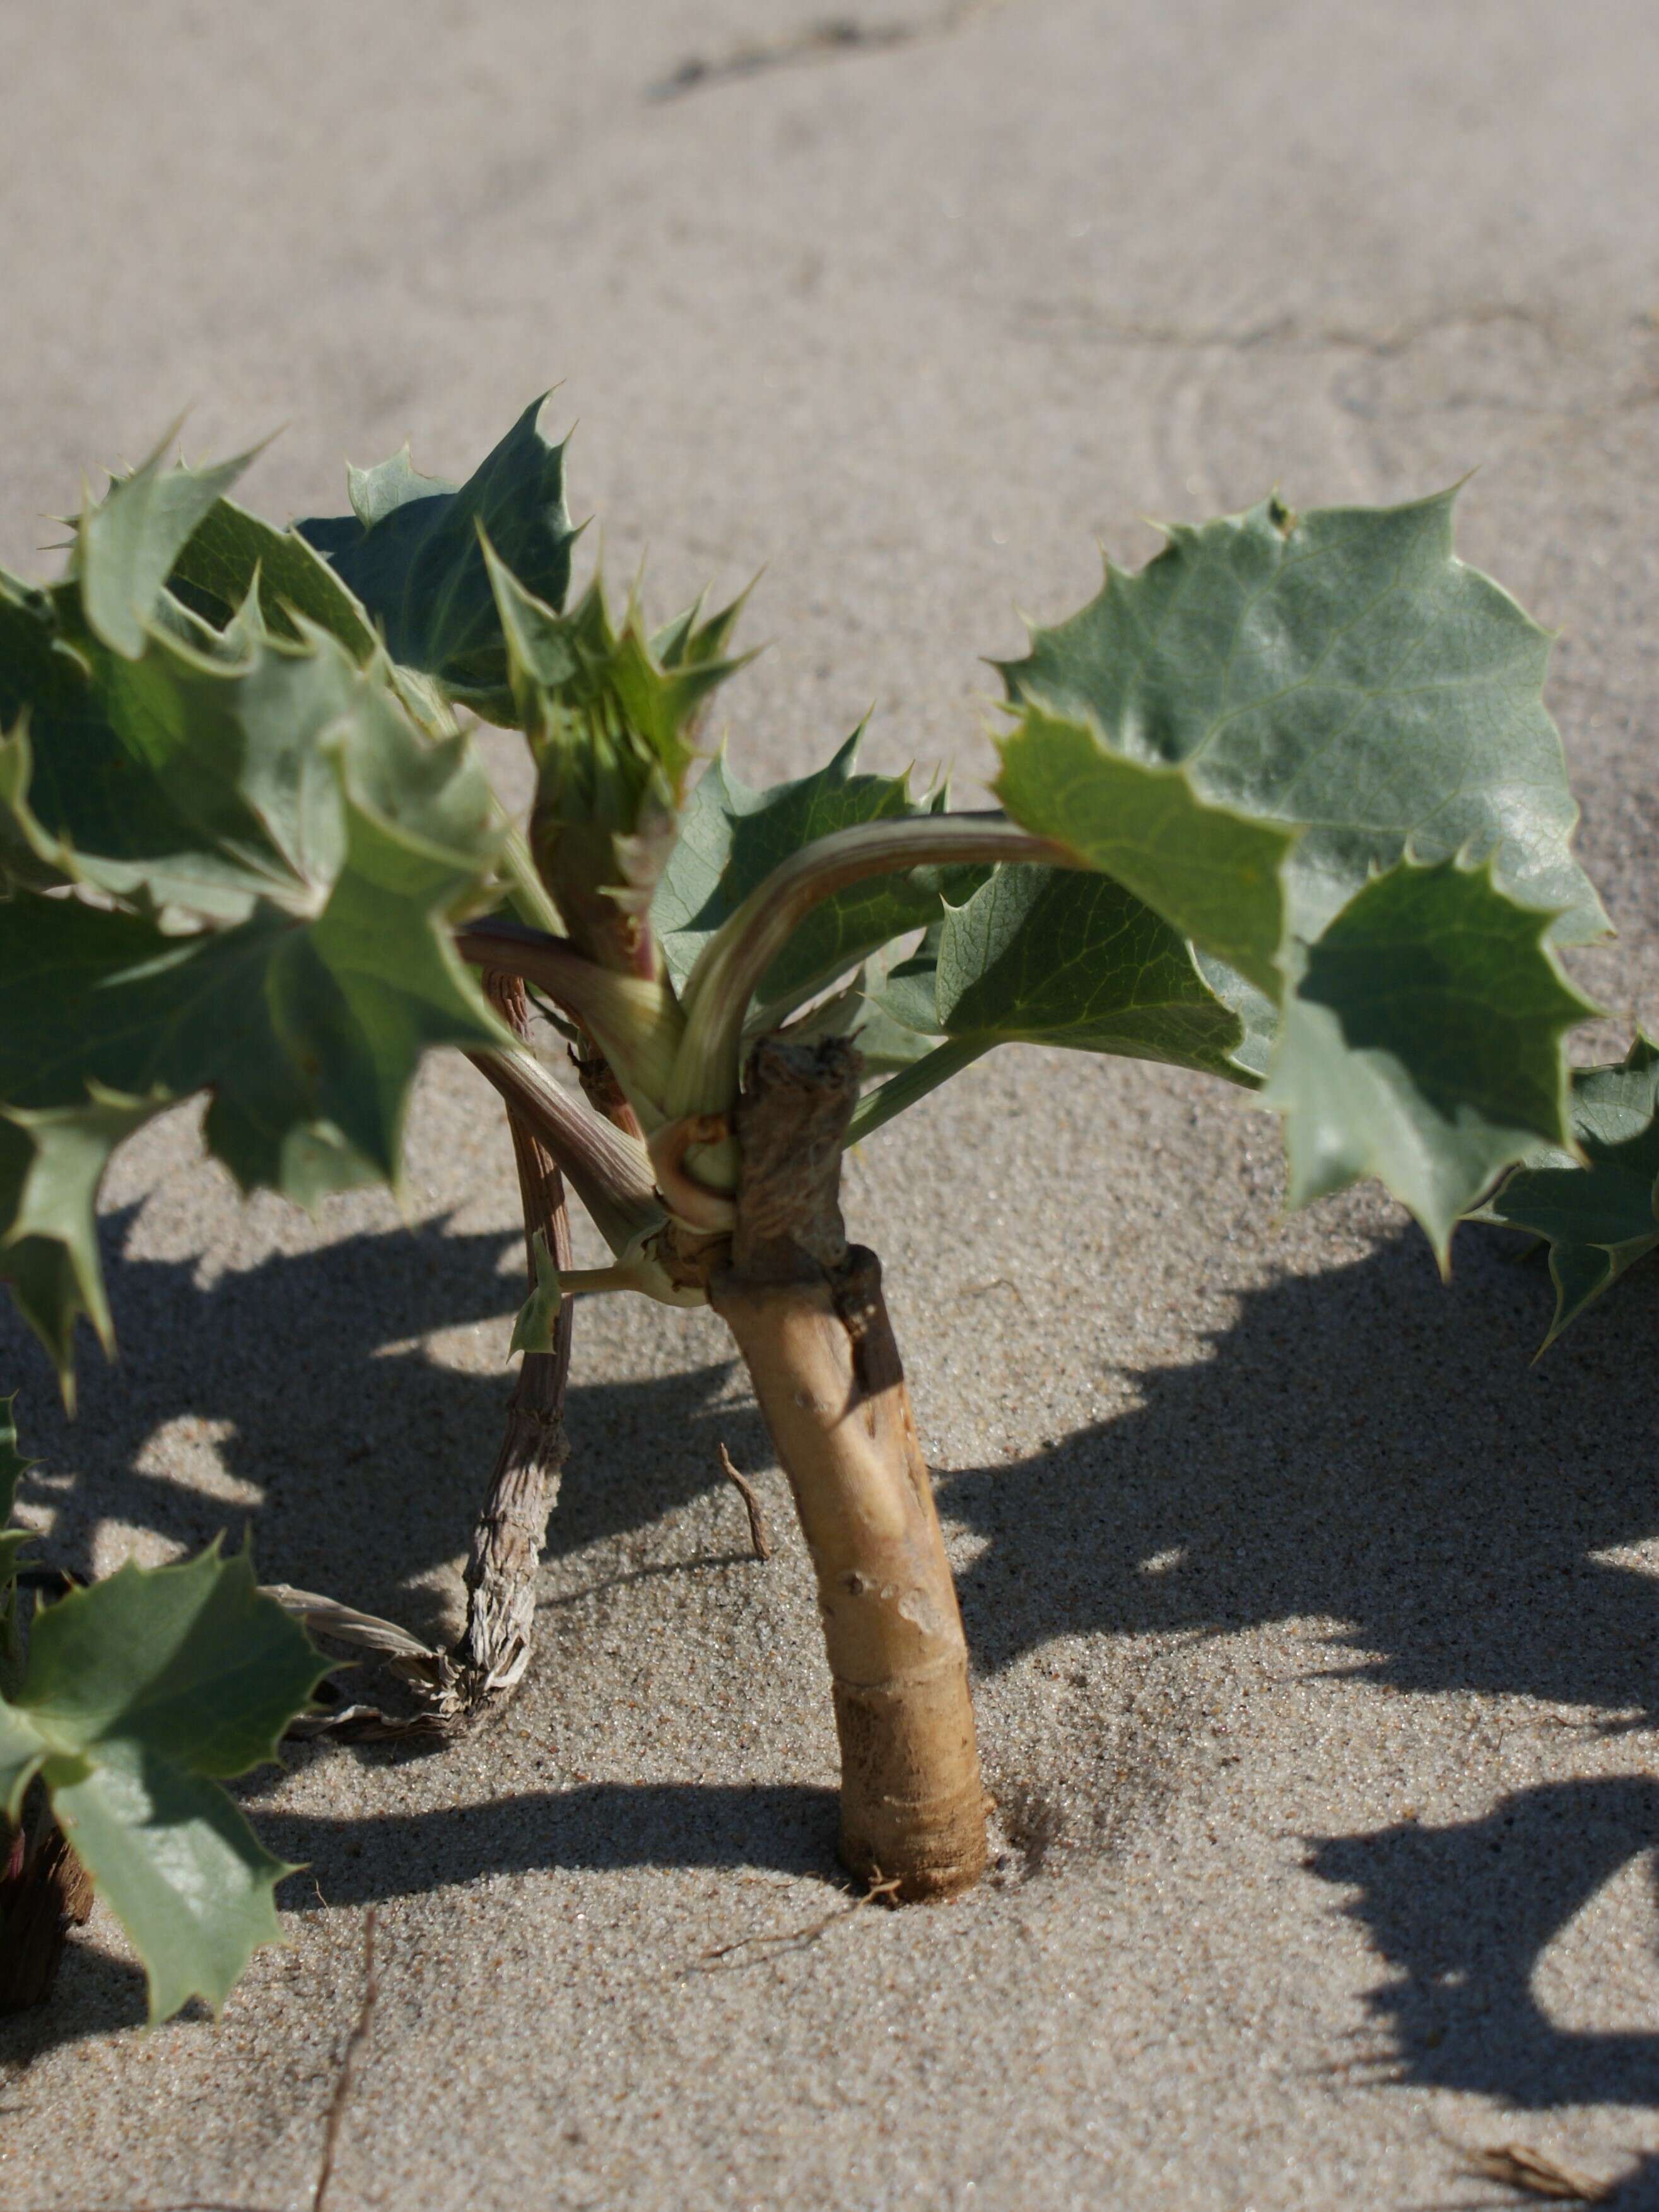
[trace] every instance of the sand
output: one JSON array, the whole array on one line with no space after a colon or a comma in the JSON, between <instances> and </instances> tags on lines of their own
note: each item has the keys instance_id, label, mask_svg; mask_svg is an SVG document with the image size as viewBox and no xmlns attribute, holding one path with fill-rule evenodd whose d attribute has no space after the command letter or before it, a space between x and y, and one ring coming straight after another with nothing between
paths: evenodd
<instances>
[{"instance_id":1,"label":"sand","mask_svg":"<svg viewBox=\"0 0 1659 2212\"><path fill-rule=\"evenodd\" d=\"M868 1144L847 1177L852 1228L880 1248L961 1587L1005 1853L994 1881L949 1909L854 1912L811 1940L705 1956L749 1936L805 1929L848 1899L832 1861L834 1745L808 1570L755 1409L713 1319L611 1301L580 1313L569 1465L543 1573L540 1650L522 1696L494 1733L434 1758L319 1748L252 1778L246 1799L274 1846L309 1867L281 1893L290 1946L261 1954L226 2009L143 2033L141 1978L101 1910L70 1949L52 2008L0 2028L0 2197L15 2208L308 2204L339 2049L360 2006L365 1913L377 1910L380 1992L329 2200L347 2208L917 2208L917 2212L1279 2212L1510 2201L1460 2169L1471 2148L1516 2141L1659 2205L1659 1781L1654 1775L1657 1268L1637 1275L1535 1367L1549 1285L1500 1240L1465 1231L1447 1290L1419 1233L1372 1188L1283 1220L1276 1129L1213 1084L1128 1065L1008 1050ZM733 763L753 781L811 766L875 703L869 758L983 768L989 655L1018 648L1017 605L1055 617L1158 542L1141 515L1198 518L1279 487L1297 504L1412 496L1468 472L1460 543L1561 633L1551 691L1585 813L1581 847L1622 935L1578 968L1617 1015L1659 1020L1652 724L1659 656L1653 471L1659 436L1659 18L1638 3L1022 1L914 39L788 51L822 10L796 2L203 3L0 8L0 560L27 568L89 465L139 455L186 404L190 451L226 453L286 422L248 489L275 513L338 505L342 455L463 472L539 387L562 379L575 498L660 607L764 568L750 630L776 643L729 696ZM499 1431L516 1261L511 1156L488 1093L462 1064L430 1065L411 1117L408 1204L240 1205L181 1111L129 1148L105 1193L119 1366L87 1356L78 1423L9 1318L0 1341L41 1467L26 1498L56 1557L86 1572L251 1529L262 1571L439 1630L456 1619L460 1556ZM758 1563L718 1443L753 1474L781 1542ZM773 40L770 64L653 87Z\"/></svg>"}]
</instances>

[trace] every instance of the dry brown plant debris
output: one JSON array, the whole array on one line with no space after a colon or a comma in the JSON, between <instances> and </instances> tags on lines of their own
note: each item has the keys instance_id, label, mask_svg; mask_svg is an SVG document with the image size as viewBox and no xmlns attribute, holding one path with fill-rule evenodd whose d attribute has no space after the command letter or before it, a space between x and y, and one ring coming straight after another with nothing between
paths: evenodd
<instances>
[{"instance_id":1,"label":"dry brown plant debris","mask_svg":"<svg viewBox=\"0 0 1659 2212\"><path fill-rule=\"evenodd\" d=\"M1562 2203L1587 2204L1610 2203L1615 2200L1618 2185L1577 2174L1547 2154L1521 2143L1514 2142L1476 2150L1468 2155L1465 2169L1471 2175L1496 2182L1532 2197Z\"/></svg>"},{"instance_id":2,"label":"dry brown plant debris","mask_svg":"<svg viewBox=\"0 0 1659 2212\"><path fill-rule=\"evenodd\" d=\"M333 2179L336 2153L345 2111L369 2036L372 2018L379 1991L374 1960L375 1909L369 1907L364 1920L363 1991L356 2020L345 2044L326 2118L323 2147L312 2198L313 2212L325 2212Z\"/></svg>"}]
</instances>

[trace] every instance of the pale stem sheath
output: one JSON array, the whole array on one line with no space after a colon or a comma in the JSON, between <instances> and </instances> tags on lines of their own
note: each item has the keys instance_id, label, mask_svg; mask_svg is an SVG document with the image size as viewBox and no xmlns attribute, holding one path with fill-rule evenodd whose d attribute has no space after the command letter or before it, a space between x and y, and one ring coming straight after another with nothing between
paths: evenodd
<instances>
[{"instance_id":1,"label":"pale stem sheath","mask_svg":"<svg viewBox=\"0 0 1659 2212\"><path fill-rule=\"evenodd\" d=\"M685 987L686 1028L665 1102L667 1118L725 1110L737 1094L746 1009L756 989L803 919L819 902L862 878L915 867L1024 862L1074 867L1081 864L1063 847L1031 835L1000 815L939 815L864 824L817 840L779 866L727 920L705 947ZM699 1164L699 1174L710 1182L723 1179L712 1156ZM726 1178L735 1174L735 1162L721 1163Z\"/></svg>"},{"instance_id":2,"label":"pale stem sheath","mask_svg":"<svg viewBox=\"0 0 1659 2212\"><path fill-rule=\"evenodd\" d=\"M561 1307L549 1352L525 1354L508 1408L505 1431L484 1505L475 1527L466 1571L467 1615L461 1639L450 1656L449 1697L465 1714L480 1711L493 1697L516 1686L528 1663L533 1636L539 1556L566 1453L562 1413L570 1354L573 1309L568 1300ZM572 1255L562 1182L556 1159L519 1110L509 1105L508 1121L520 1188L527 1277L533 1287L537 1279L534 1240L541 1233L556 1267L568 1268ZM515 978L489 972L484 983L492 1004L522 1039L528 1025L523 987Z\"/></svg>"},{"instance_id":3,"label":"pale stem sheath","mask_svg":"<svg viewBox=\"0 0 1659 2212\"><path fill-rule=\"evenodd\" d=\"M656 1103L665 1092L684 1031L684 1018L668 985L607 969L574 950L568 941L507 922L492 921L465 925L454 933L455 948L468 963L535 984L588 1030L649 1129L663 1118Z\"/></svg>"},{"instance_id":4,"label":"pale stem sheath","mask_svg":"<svg viewBox=\"0 0 1659 2212\"><path fill-rule=\"evenodd\" d=\"M475 1064L547 1148L615 1254L620 1255L636 1237L661 1224L662 1211L653 1194L652 1170L645 1146L590 1110L550 1078L526 1049L470 1054Z\"/></svg>"}]
</instances>

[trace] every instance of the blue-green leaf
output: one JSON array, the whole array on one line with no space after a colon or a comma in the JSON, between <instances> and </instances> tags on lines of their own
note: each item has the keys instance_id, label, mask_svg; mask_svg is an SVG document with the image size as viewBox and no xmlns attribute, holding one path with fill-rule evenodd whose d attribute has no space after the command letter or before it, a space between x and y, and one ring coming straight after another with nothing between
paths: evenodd
<instances>
[{"instance_id":1,"label":"blue-green leaf","mask_svg":"<svg viewBox=\"0 0 1659 2212\"><path fill-rule=\"evenodd\" d=\"M276 635L295 640L301 634L295 617L331 634L361 664L380 650L379 641L362 606L324 556L295 529L280 529L222 497L204 514L176 558L167 583L169 592L218 630L231 624L255 590L264 623Z\"/></svg>"},{"instance_id":2,"label":"blue-green leaf","mask_svg":"<svg viewBox=\"0 0 1659 2212\"><path fill-rule=\"evenodd\" d=\"M1122 792L1124 765L1182 775L1194 801L1296 836L1284 878L1291 927L1310 940L1376 869L1392 866L1408 849L1421 861L1491 856L1494 882L1528 905L1553 909L1554 942L1588 942L1607 927L1596 896L1568 848L1577 811L1567 786L1559 740L1541 700L1550 638L1498 585L1454 556L1450 492L1401 507L1289 512L1276 501L1197 527L1172 529L1167 549L1133 577L1109 569L1099 595L1069 622L1033 632L1029 656L1002 669L1013 703L1081 725L1097 739L1100 766L1073 740L1062 790L1051 767L1038 791L1089 810L1089 775ZM1268 988L1263 969L1281 949L1263 908L1228 948L1171 913L1167 917ZM1029 826L1066 837L1064 804L1029 820L1011 789L1004 801Z\"/></svg>"},{"instance_id":3,"label":"blue-green leaf","mask_svg":"<svg viewBox=\"0 0 1659 2212\"><path fill-rule=\"evenodd\" d=\"M195 1995L220 2005L258 1945L281 1938L271 1893L288 1867L263 1850L243 1817L214 1784L273 1757L284 1728L307 1704L325 1668L301 1630L275 1601L258 1593L246 1554L227 1559L214 1547L186 1565L146 1571L131 1565L36 1613L22 1684L0 1705L0 1799L14 1815L31 1776L41 1774L59 1826L131 1938L149 1975L151 2018L166 2018Z\"/></svg>"},{"instance_id":4,"label":"blue-green leaf","mask_svg":"<svg viewBox=\"0 0 1659 2212\"><path fill-rule=\"evenodd\" d=\"M1547 1142L1562 1140L1566 1129L1565 1035L1595 1008L1566 981L1548 941L1553 915L1516 902L1492 882L1491 866L1404 862L1367 884L1300 957L1264 1102L1284 1115L1292 1206L1330 1192L1365 1174L1377 1175L1422 1222L1444 1267L1455 1223L1507 1166Z\"/></svg>"},{"instance_id":5,"label":"blue-green leaf","mask_svg":"<svg viewBox=\"0 0 1659 2212\"><path fill-rule=\"evenodd\" d=\"M651 911L676 987L684 985L705 945L774 868L810 842L857 824L924 813L933 804L912 799L906 780L854 772L862 728L851 736L823 769L806 777L756 790L731 775L723 757L714 761L693 791ZM907 931L939 918L944 904L938 870L915 870L863 879L816 905L763 978L755 1002L757 1020L775 1020Z\"/></svg>"},{"instance_id":6,"label":"blue-green leaf","mask_svg":"<svg viewBox=\"0 0 1659 2212\"><path fill-rule=\"evenodd\" d=\"M563 489L563 446L548 443L538 428L544 400L533 403L465 484L456 487L416 473L405 453L350 477L351 516L301 520L295 527L329 562L380 632L392 660L434 676L449 696L487 720L512 724L516 714L503 633L480 540L481 530L523 588L555 609L562 606L568 587L574 538Z\"/></svg>"},{"instance_id":7,"label":"blue-green leaf","mask_svg":"<svg viewBox=\"0 0 1659 2212\"><path fill-rule=\"evenodd\" d=\"M176 430L134 471L114 481L104 501L84 510L78 522L70 568L89 631L107 648L131 659L142 655L165 585L179 553L208 513L253 458L252 452L213 466L194 469L168 464L165 458Z\"/></svg>"},{"instance_id":8,"label":"blue-green leaf","mask_svg":"<svg viewBox=\"0 0 1659 2212\"><path fill-rule=\"evenodd\" d=\"M1249 817L1205 799L1185 768L1120 757L1102 745L1090 728L1032 707L1000 748L1002 767L994 788L1012 817L1028 829L1066 847L1091 867L1108 872L1173 929L1238 970L1273 997L1282 986L1277 963L1286 927L1282 869L1295 842L1295 831L1275 821Z\"/></svg>"},{"instance_id":9,"label":"blue-green leaf","mask_svg":"<svg viewBox=\"0 0 1659 2212\"><path fill-rule=\"evenodd\" d=\"M275 1886L294 1869L264 1849L246 1818L221 1788L138 1747L118 1741L103 1745L94 1759L48 1758L43 1769L54 1815L100 1895L124 1926L146 1971L150 2021L165 2021L198 1996L216 2008L225 2002L257 1948L284 1940L274 1901Z\"/></svg>"},{"instance_id":10,"label":"blue-green leaf","mask_svg":"<svg viewBox=\"0 0 1659 2212\"><path fill-rule=\"evenodd\" d=\"M73 1344L75 1324L82 1315L90 1320L106 1352L113 1350L113 1329L104 1286L95 1225L96 1199L105 1170L114 1148L171 1102L165 1098L132 1099L94 1085L82 1103L31 1111L18 1108L0 1111L0 1272L21 1311L52 1357L70 1410L74 1407Z\"/></svg>"},{"instance_id":11,"label":"blue-green leaf","mask_svg":"<svg viewBox=\"0 0 1659 2212\"><path fill-rule=\"evenodd\" d=\"M1499 587L1453 556L1450 494L1401 507L1291 514L1273 500L1242 515L1170 532L1167 550L1133 578L1110 571L1098 597L1066 623L1033 632L1030 655L1003 670L1020 725L1005 743L998 791L1012 817L1114 877L1194 943L1200 970L1256 1032L1243 1056L1259 1070L1269 1022L1261 999L1283 1005L1267 1100L1286 1114L1295 1199L1375 1171L1419 1216L1443 1260L1453 1220L1499 1172L1539 1143L1566 1140L1565 1031L1586 1010L1543 950L1601 934L1606 918L1568 847L1576 817L1556 733L1541 702L1548 638Z\"/></svg>"},{"instance_id":12,"label":"blue-green leaf","mask_svg":"<svg viewBox=\"0 0 1659 2212\"><path fill-rule=\"evenodd\" d=\"M125 898L133 912L21 888L0 906L0 1267L64 1372L76 1313L109 1331L90 1229L90 1200L108 1147L157 1106L208 1089L207 1142L247 1188L266 1184L304 1202L376 1175L395 1181L407 1094L422 1054L430 1044L492 1045L504 1035L452 944L451 921L489 893L500 840L498 810L466 739L430 740L374 670L359 670L333 639L307 628L298 643L255 642L221 660L155 632L136 661L47 642L46 668L74 687L85 713L70 716L46 681L31 695L31 729L11 742L11 821L71 882Z\"/></svg>"},{"instance_id":13,"label":"blue-green leaf","mask_svg":"<svg viewBox=\"0 0 1659 2212\"><path fill-rule=\"evenodd\" d=\"M1112 877L1059 869L1004 866L962 905L948 911L939 943L936 1014L943 1035L993 1042L1024 1040L1190 1066L1243 1082L1253 1080L1237 1056L1245 1042L1244 1024L1201 975L1190 945Z\"/></svg>"},{"instance_id":14,"label":"blue-green leaf","mask_svg":"<svg viewBox=\"0 0 1659 2212\"><path fill-rule=\"evenodd\" d=\"M1659 1246L1659 1047L1638 1031L1623 1062L1573 1072L1571 1128L1584 1164L1577 1165L1564 1154L1519 1166L1472 1218L1531 1232L1547 1241L1558 1306L1543 1347L1547 1348L1579 1314L1635 1263Z\"/></svg>"}]
</instances>

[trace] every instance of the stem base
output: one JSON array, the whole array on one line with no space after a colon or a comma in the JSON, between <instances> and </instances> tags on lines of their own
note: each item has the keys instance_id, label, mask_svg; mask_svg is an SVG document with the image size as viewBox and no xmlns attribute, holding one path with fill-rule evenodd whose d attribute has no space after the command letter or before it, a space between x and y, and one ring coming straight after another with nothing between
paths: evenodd
<instances>
[{"instance_id":1,"label":"stem base","mask_svg":"<svg viewBox=\"0 0 1659 2212\"><path fill-rule=\"evenodd\" d=\"M817 1576L842 1759L841 1857L863 1880L896 1880L900 1899L945 1897L974 1885L986 1866L986 1799L980 1774L965 1644L956 1595L873 1254L854 1247L832 1279L753 1285L731 1269L711 1282L710 1298L737 1338L791 1486Z\"/></svg>"}]
</instances>

